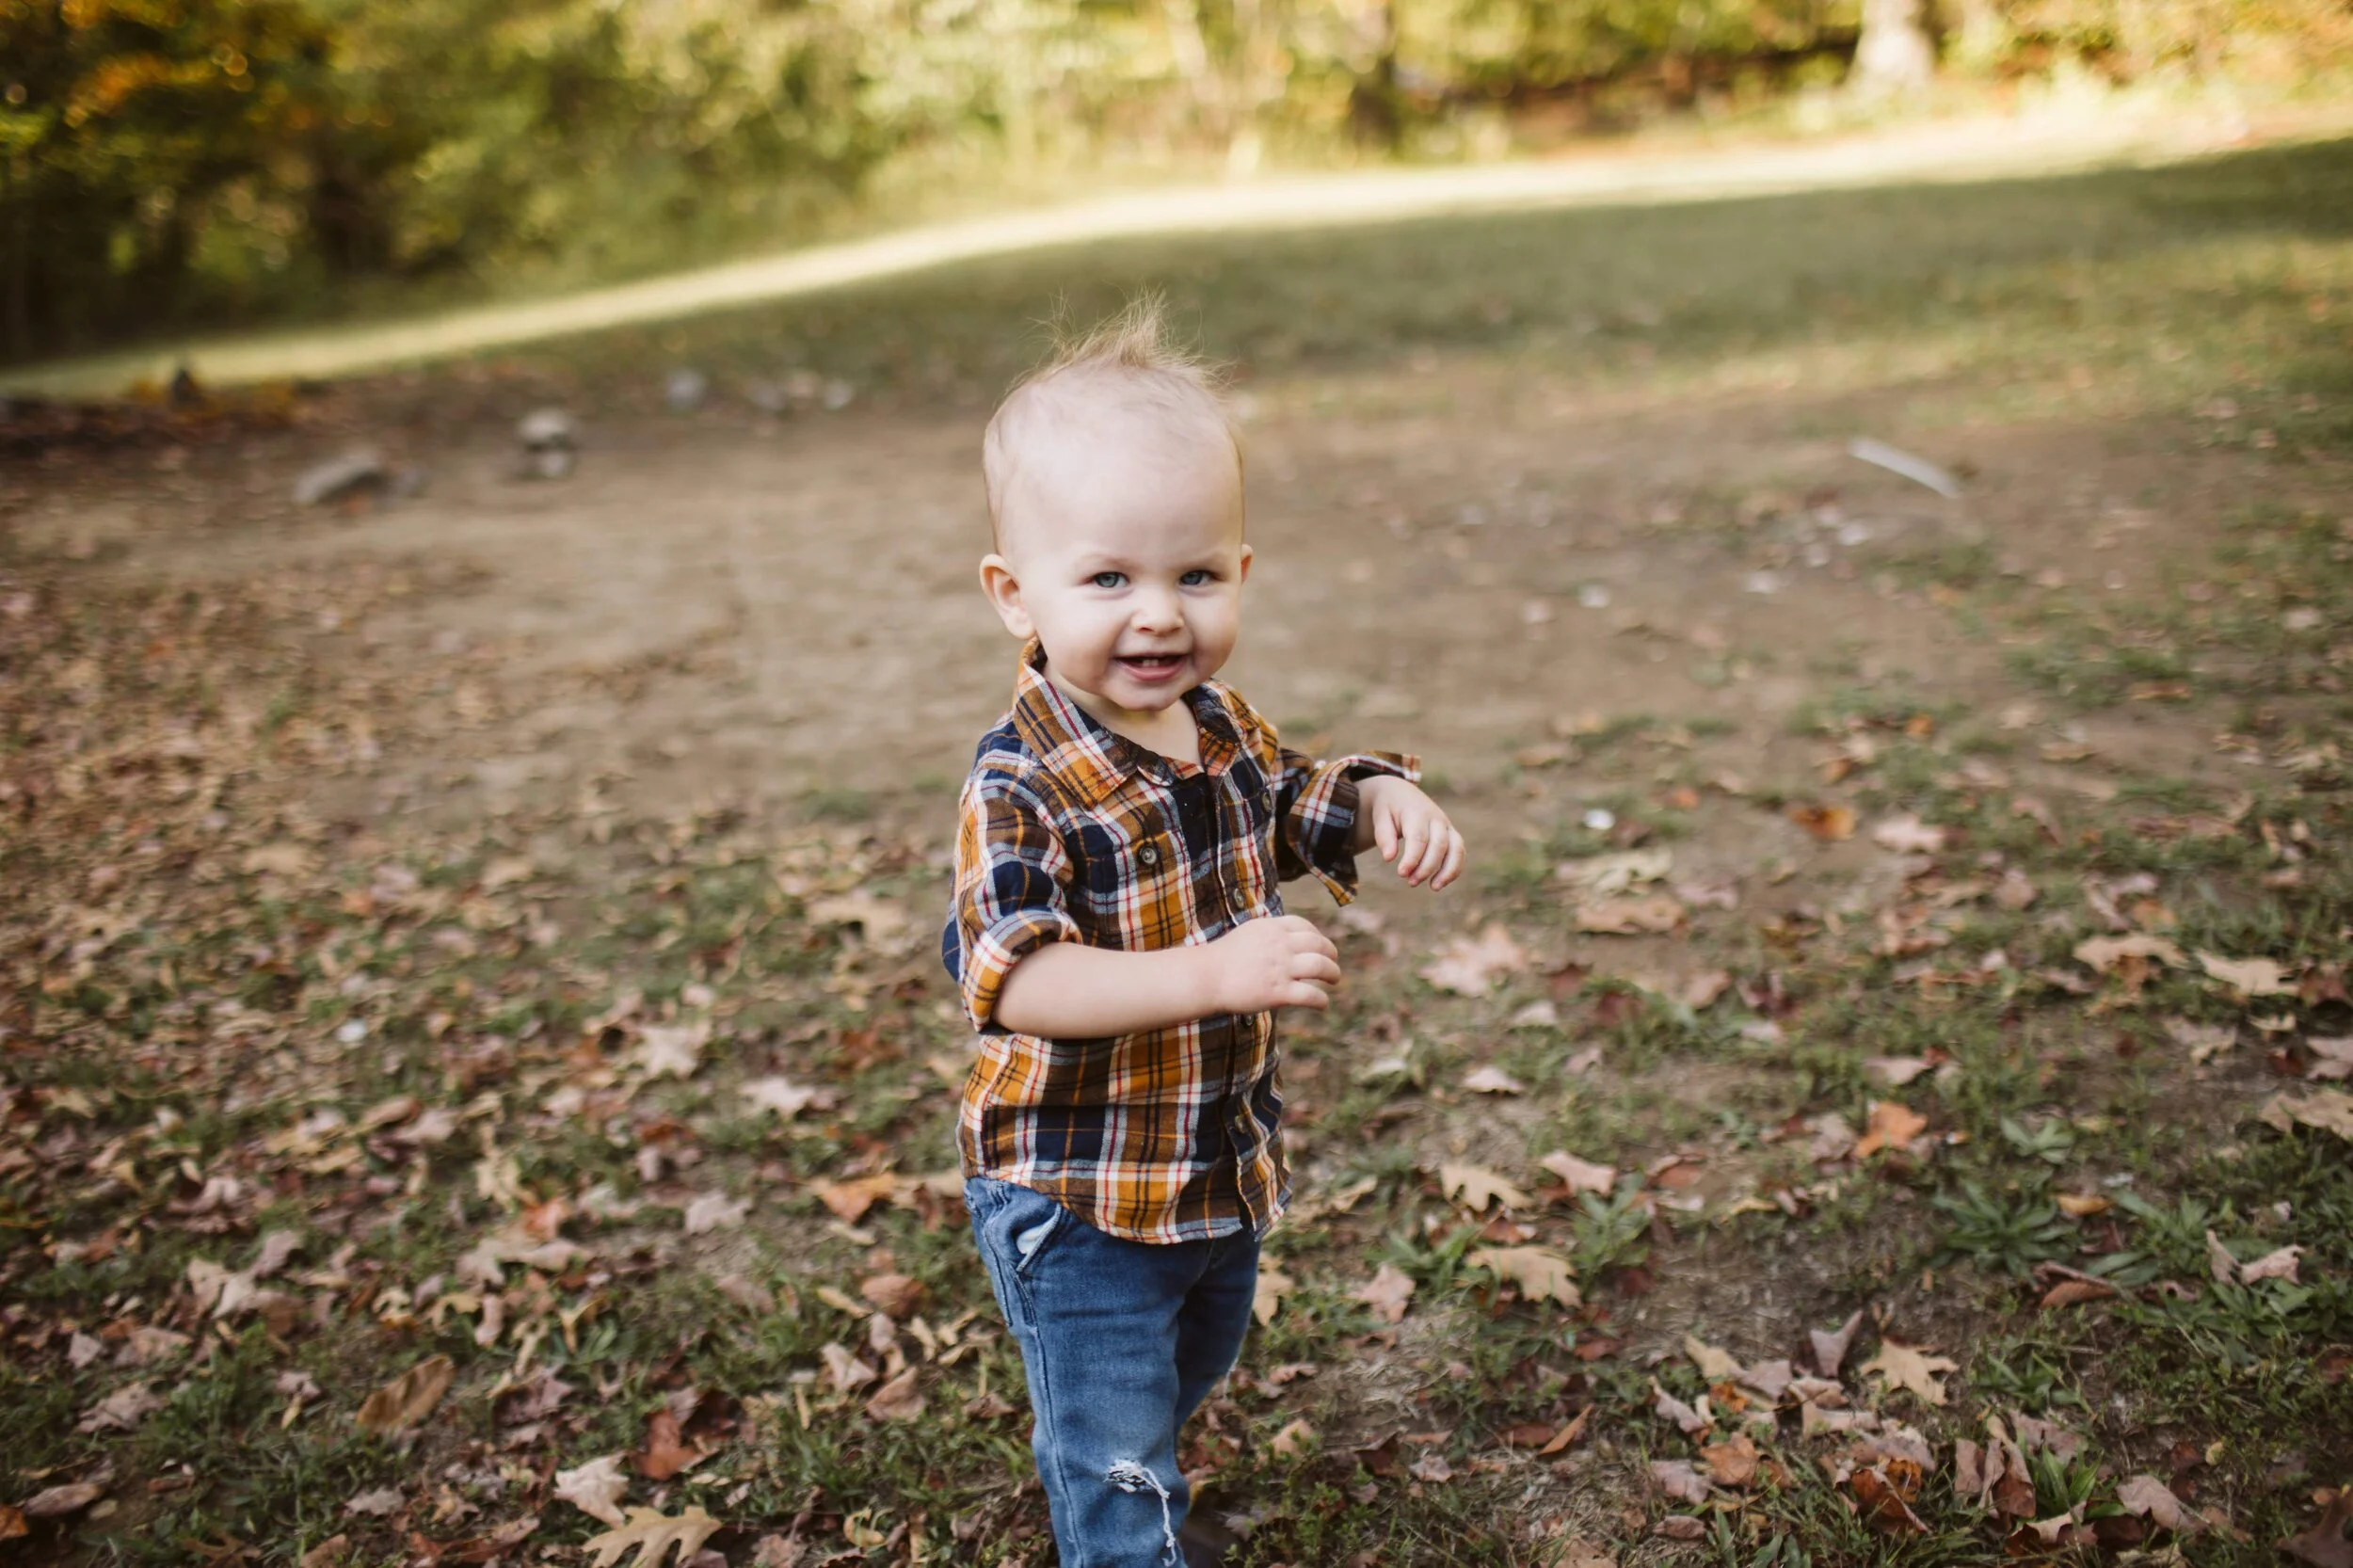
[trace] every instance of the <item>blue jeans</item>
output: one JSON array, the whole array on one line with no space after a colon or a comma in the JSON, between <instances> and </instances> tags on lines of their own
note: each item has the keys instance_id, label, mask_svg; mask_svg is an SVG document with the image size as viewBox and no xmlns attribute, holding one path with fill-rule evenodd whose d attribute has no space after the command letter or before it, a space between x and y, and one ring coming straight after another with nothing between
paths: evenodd
<instances>
[{"instance_id":1,"label":"blue jeans","mask_svg":"<svg viewBox=\"0 0 2353 1568\"><path fill-rule=\"evenodd\" d=\"M989 1178L972 1178L964 1189L973 1229L997 1298L1023 1358L1033 1416L1032 1448L1051 1512L1062 1568L1163 1568L1183 1561L1175 1538L1190 1500L1176 1451L1179 1428L1237 1359L1251 1319L1259 1247L1249 1231L1211 1240L1152 1245L1112 1237L1036 1192Z\"/></svg>"}]
</instances>

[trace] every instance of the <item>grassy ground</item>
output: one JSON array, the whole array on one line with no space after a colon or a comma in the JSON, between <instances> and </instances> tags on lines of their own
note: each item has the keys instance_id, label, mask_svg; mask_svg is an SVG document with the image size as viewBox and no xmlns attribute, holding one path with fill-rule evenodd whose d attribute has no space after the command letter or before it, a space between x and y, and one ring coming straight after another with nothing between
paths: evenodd
<instances>
[{"instance_id":1,"label":"grassy ground","mask_svg":"<svg viewBox=\"0 0 2353 1568\"><path fill-rule=\"evenodd\" d=\"M724 388L793 369L851 388L882 422L983 403L1029 353L1023 331L1058 292L1085 318L1140 281L1164 285L1266 417L1374 426L1407 416L1467 444L1497 408L1625 411L1737 402L1782 409L1793 440L1851 426L1823 398L1894 410L1878 427L2132 442L2146 480L2101 517L2119 552L2042 536L2031 509L1856 548L1888 615L1950 628L1954 667L1894 667L1825 626L1785 645L1673 637L1639 623L1612 635L1671 647L1681 695L1506 737L1493 765L1454 780L1480 840L1482 886L1441 929L1337 920L1351 978L1337 1006L1289 1033L1300 1209L1269 1241L1273 1289L1240 1374L1187 1435L1206 1507L1250 1527L1243 1560L1307 1565L1679 1561L1764 1564L2000 1561L2018 1555L2271 1562L2353 1485L2353 148L2251 152L2186 169L1431 224L1361 234L1204 242L974 268L969 274L359 391L427 425L505 383L566 391L612 424L646 418L654 371L706 366ZM937 793L821 788L789 808L664 801L616 774L489 810L451 783L443 809L329 806L343 787L511 720L520 700L480 654L425 639L360 657L325 634L484 590L461 560L300 563L207 576L128 571L40 525L80 485L170 486L60 448L9 473L0 557L0 1549L30 1561L572 1561L602 1526L559 1478L607 1455L629 1480L621 1502L722 1526L703 1545L731 1562L1046 1561L1016 1365L990 1308L950 1183L952 1083L966 1049L928 950L941 894ZM1838 523L1798 482L1696 484L1623 528L1622 547L1668 571L1800 571ZM248 433L227 415L168 433L197 454L190 509L258 504L203 455ZM1451 989L1421 972L1461 933L1498 922L1512 937ZM1712 702L1771 677L1803 699L1763 728ZM446 1357L449 1388L403 1419L379 1387ZM1961 1448L2014 1443L2018 1474L1964 1496ZM1727 839L1764 844L1749 871L1719 883L1689 872ZM1466 658L1517 658L1524 628L1482 626ZM2171 462L2222 474L2189 509L2174 504ZM1808 1332L1862 1320L1845 1355L1818 1365ZM702 680L694 648L628 679ZM2301 1535L2304 1561L2345 1561L2353 1544Z\"/></svg>"}]
</instances>

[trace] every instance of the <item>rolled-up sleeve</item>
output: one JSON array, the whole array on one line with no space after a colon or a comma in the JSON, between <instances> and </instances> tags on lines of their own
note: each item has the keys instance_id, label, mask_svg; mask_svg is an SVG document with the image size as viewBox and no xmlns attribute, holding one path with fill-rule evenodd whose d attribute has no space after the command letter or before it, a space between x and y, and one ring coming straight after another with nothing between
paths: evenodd
<instances>
[{"instance_id":1,"label":"rolled-up sleeve","mask_svg":"<svg viewBox=\"0 0 2353 1568\"><path fill-rule=\"evenodd\" d=\"M1059 834L1049 825L1040 802L1015 778L983 772L968 782L961 804L952 910L943 943L943 960L958 985L963 1007L976 1030L989 1033L1004 1032L993 1016L1004 981L1018 959L1048 942L1081 939L1081 933L1067 912L1066 888L1073 869Z\"/></svg>"},{"instance_id":2,"label":"rolled-up sleeve","mask_svg":"<svg viewBox=\"0 0 2353 1568\"><path fill-rule=\"evenodd\" d=\"M1341 904L1353 901L1359 884L1353 843L1358 810L1358 781L1371 776L1391 776L1417 783L1420 775L1418 759L1406 754L1363 753L1320 761L1277 744L1273 776L1277 820L1277 875L1287 881L1312 872Z\"/></svg>"}]
</instances>

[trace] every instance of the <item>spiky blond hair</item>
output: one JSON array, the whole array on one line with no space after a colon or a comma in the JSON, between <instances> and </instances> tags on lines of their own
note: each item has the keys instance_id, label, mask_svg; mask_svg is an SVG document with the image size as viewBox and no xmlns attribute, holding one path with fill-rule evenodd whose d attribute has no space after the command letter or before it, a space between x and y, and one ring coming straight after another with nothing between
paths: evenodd
<instances>
[{"instance_id":1,"label":"spiky blond hair","mask_svg":"<svg viewBox=\"0 0 2353 1568\"><path fill-rule=\"evenodd\" d=\"M984 434L983 462L993 532L1001 544L1006 504L1022 471L1044 444L1111 418L1143 419L1180 434L1215 435L1231 446L1239 472L1241 458L1238 426L1219 395L1224 379L1216 367L1173 340L1165 299L1155 292L1133 297L1120 312L1080 334L1057 322L1053 346L1046 360L1014 385L995 410Z\"/></svg>"}]
</instances>

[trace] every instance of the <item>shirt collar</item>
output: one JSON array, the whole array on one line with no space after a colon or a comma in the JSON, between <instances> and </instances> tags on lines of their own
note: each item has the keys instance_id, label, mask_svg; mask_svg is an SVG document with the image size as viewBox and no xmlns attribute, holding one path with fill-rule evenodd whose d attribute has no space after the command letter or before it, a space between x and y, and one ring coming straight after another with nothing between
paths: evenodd
<instances>
[{"instance_id":1,"label":"shirt collar","mask_svg":"<svg viewBox=\"0 0 2353 1568\"><path fill-rule=\"evenodd\" d=\"M1011 714L1017 733L1048 772L1091 807L1121 788L1132 774L1148 769L1165 779L1175 777L1175 765L1102 726L1047 677L1042 645L1033 637L1024 645L1018 665ZM1184 694L1200 729L1203 769L1210 775L1223 775L1241 751L1239 729L1214 681L1201 684Z\"/></svg>"}]
</instances>

